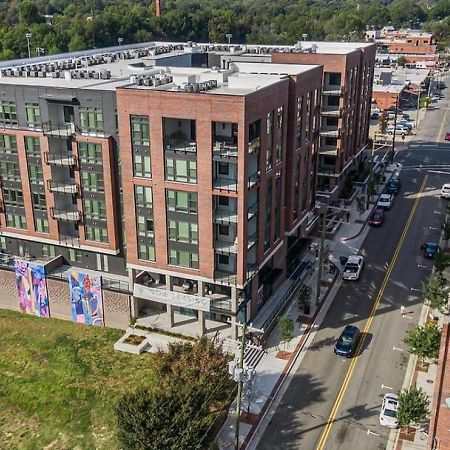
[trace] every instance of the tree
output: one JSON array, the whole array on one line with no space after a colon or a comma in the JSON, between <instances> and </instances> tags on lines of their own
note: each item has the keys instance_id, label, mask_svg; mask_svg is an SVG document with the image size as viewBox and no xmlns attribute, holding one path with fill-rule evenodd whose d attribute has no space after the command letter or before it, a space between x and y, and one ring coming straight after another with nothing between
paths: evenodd
<instances>
[{"instance_id":1,"label":"tree","mask_svg":"<svg viewBox=\"0 0 450 450\"><path fill-rule=\"evenodd\" d=\"M397 418L402 426L417 425L421 424L427 417L429 413L429 406L430 402L427 396L420 387L418 390L416 387L412 386L408 389L402 390L399 394L399 407L397 411Z\"/></svg>"},{"instance_id":2,"label":"tree","mask_svg":"<svg viewBox=\"0 0 450 450\"><path fill-rule=\"evenodd\" d=\"M363 196L359 197L356 197L357 209L361 219L362 214L366 211L366 198Z\"/></svg>"},{"instance_id":3,"label":"tree","mask_svg":"<svg viewBox=\"0 0 450 450\"><path fill-rule=\"evenodd\" d=\"M298 295L298 303L299 309L302 309L305 314L309 314L310 310L311 288L308 286L302 286L302 287Z\"/></svg>"},{"instance_id":4,"label":"tree","mask_svg":"<svg viewBox=\"0 0 450 450\"><path fill-rule=\"evenodd\" d=\"M292 319L288 318L289 317L280 316L278 319L278 335L280 340L289 343L293 338L294 323Z\"/></svg>"},{"instance_id":5,"label":"tree","mask_svg":"<svg viewBox=\"0 0 450 450\"><path fill-rule=\"evenodd\" d=\"M442 313L445 312L447 305L447 301L448 295L445 289L445 281L440 273L436 273L430 277L428 281L422 284L422 291L424 299L424 303L432 308L437 310Z\"/></svg>"},{"instance_id":6,"label":"tree","mask_svg":"<svg viewBox=\"0 0 450 450\"><path fill-rule=\"evenodd\" d=\"M441 333L438 327L433 323L428 323L411 330L408 330L404 339L405 344L408 346L408 351L413 354L418 356L422 361L427 358L437 358L439 353L440 341L440 337Z\"/></svg>"},{"instance_id":7,"label":"tree","mask_svg":"<svg viewBox=\"0 0 450 450\"><path fill-rule=\"evenodd\" d=\"M405 66L406 62L406 58L403 56L399 56L401 57L398 57L397 61L397 65L403 67Z\"/></svg>"},{"instance_id":8,"label":"tree","mask_svg":"<svg viewBox=\"0 0 450 450\"><path fill-rule=\"evenodd\" d=\"M442 252L438 252L435 256L434 263L436 270L440 275L447 267L450 267L450 254Z\"/></svg>"}]
</instances>

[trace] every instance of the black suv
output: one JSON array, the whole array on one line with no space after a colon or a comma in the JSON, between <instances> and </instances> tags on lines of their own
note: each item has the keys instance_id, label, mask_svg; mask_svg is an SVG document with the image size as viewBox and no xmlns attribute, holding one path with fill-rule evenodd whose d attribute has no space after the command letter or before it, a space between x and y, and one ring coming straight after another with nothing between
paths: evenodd
<instances>
[{"instance_id":1,"label":"black suv","mask_svg":"<svg viewBox=\"0 0 450 450\"><path fill-rule=\"evenodd\" d=\"M359 329L355 326L347 325L344 329L334 347L334 353L339 356L344 356L348 358L352 357L354 354L359 341L360 335Z\"/></svg>"},{"instance_id":2,"label":"black suv","mask_svg":"<svg viewBox=\"0 0 450 450\"><path fill-rule=\"evenodd\" d=\"M387 183L385 191L390 194L397 194L399 191L401 187L401 182L399 178L391 178Z\"/></svg>"}]
</instances>

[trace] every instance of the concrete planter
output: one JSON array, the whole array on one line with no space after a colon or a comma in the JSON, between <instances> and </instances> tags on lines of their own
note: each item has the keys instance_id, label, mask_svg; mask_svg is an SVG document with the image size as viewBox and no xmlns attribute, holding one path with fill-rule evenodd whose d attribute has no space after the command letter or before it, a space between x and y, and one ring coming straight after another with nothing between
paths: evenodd
<instances>
[{"instance_id":1,"label":"concrete planter","mask_svg":"<svg viewBox=\"0 0 450 450\"><path fill-rule=\"evenodd\" d=\"M343 199L343 204L347 206L351 204L356 197L358 192L358 191L355 187L352 194L348 199Z\"/></svg>"},{"instance_id":2,"label":"concrete planter","mask_svg":"<svg viewBox=\"0 0 450 450\"><path fill-rule=\"evenodd\" d=\"M128 332L114 344L114 349L120 351L126 352L139 355L145 351L148 351L151 347L151 346L146 336L144 336L130 332ZM143 338L140 343L135 344L124 342L131 339L134 337L139 338Z\"/></svg>"},{"instance_id":3,"label":"concrete planter","mask_svg":"<svg viewBox=\"0 0 450 450\"><path fill-rule=\"evenodd\" d=\"M364 187L368 184L370 177L370 173L369 173L366 178L362 181L354 181L353 184L355 186Z\"/></svg>"}]
</instances>

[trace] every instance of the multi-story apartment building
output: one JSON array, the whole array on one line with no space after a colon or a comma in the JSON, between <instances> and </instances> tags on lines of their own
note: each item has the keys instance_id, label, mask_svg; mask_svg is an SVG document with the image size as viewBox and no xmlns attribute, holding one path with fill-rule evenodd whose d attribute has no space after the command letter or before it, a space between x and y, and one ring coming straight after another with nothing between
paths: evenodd
<instances>
[{"instance_id":1,"label":"multi-story apartment building","mask_svg":"<svg viewBox=\"0 0 450 450\"><path fill-rule=\"evenodd\" d=\"M266 47L251 49L221 46L161 43L105 49L36 60L8 62L0 66L0 150L1 178L0 242L2 251L11 255L2 259L0 304L17 309L17 295L11 257L30 259L45 267L50 313L53 317L71 317L70 309L77 300L73 284L67 283L67 275L75 270L101 279L103 318L106 325L125 327L131 318L144 314L164 316L166 327L172 329L180 315L198 319L198 333L205 332L205 319L230 324L235 337L237 321L253 319L286 275L286 255L291 245L308 232L310 213L314 206L318 159L323 65L330 57L327 53L322 62L259 63L254 54L276 55ZM361 74L348 68L347 76L354 96L360 87ZM234 61L220 68L223 55L233 55ZM353 104L353 119L346 127L355 126L359 108ZM254 55L246 63L237 61L248 53ZM327 78L327 87L337 81ZM290 47L292 52L301 53L301 49Z\"/></svg>"},{"instance_id":2,"label":"multi-story apartment building","mask_svg":"<svg viewBox=\"0 0 450 450\"><path fill-rule=\"evenodd\" d=\"M292 52L281 49L271 54L271 61L275 63L322 64L324 68L321 108L321 122L319 152L319 167L317 175L317 196L336 198L344 183L348 171L355 166L355 162L359 158L366 146L369 128L369 122L376 48L374 44L364 43L300 42L298 48L308 50Z\"/></svg>"}]
</instances>

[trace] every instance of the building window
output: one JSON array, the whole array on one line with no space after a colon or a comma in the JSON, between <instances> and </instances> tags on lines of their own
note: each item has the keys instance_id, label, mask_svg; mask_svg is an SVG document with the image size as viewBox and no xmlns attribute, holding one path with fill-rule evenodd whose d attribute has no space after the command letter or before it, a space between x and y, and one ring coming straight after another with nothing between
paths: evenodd
<instances>
[{"instance_id":1,"label":"building window","mask_svg":"<svg viewBox=\"0 0 450 450\"><path fill-rule=\"evenodd\" d=\"M9 188L4 188L3 191L3 197L5 204L15 206L24 207L23 192L20 190L13 189Z\"/></svg>"},{"instance_id":2,"label":"building window","mask_svg":"<svg viewBox=\"0 0 450 450\"><path fill-rule=\"evenodd\" d=\"M45 233L49 233L49 226L48 221L47 219L43 219L35 218L34 223L35 221L35 230L38 232Z\"/></svg>"},{"instance_id":3,"label":"building window","mask_svg":"<svg viewBox=\"0 0 450 450\"><path fill-rule=\"evenodd\" d=\"M166 180L171 181L193 183L197 183L197 165L196 161L174 159L172 158L165 158L166 168Z\"/></svg>"},{"instance_id":4,"label":"building window","mask_svg":"<svg viewBox=\"0 0 450 450\"><path fill-rule=\"evenodd\" d=\"M334 86L340 86L341 82L341 73L337 72L338 73L331 72L329 73L328 74L328 79L329 85Z\"/></svg>"},{"instance_id":5,"label":"building window","mask_svg":"<svg viewBox=\"0 0 450 450\"><path fill-rule=\"evenodd\" d=\"M44 184L44 180L43 169L41 165L28 164L28 170L30 183L35 184Z\"/></svg>"},{"instance_id":6,"label":"building window","mask_svg":"<svg viewBox=\"0 0 450 450\"><path fill-rule=\"evenodd\" d=\"M144 155L134 154L134 176L137 177L147 178L151 178L151 163L150 156L148 155Z\"/></svg>"},{"instance_id":7,"label":"building window","mask_svg":"<svg viewBox=\"0 0 450 450\"><path fill-rule=\"evenodd\" d=\"M35 137L27 136L24 139L25 148L27 156L32 157L40 157L41 155L39 138Z\"/></svg>"},{"instance_id":8,"label":"building window","mask_svg":"<svg viewBox=\"0 0 450 450\"><path fill-rule=\"evenodd\" d=\"M3 180L14 181L21 181L20 170L19 165L15 163L11 162L0 161L0 172Z\"/></svg>"},{"instance_id":9,"label":"building window","mask_svg":"<svg viewBox=\"0 0 450 450\"><path fill-rule=\"evenodd\" d=\"M136 205L137 207L148 208L152 208L152 188L143 186L136 185L135 188L135 199Z\"/></svg>"},{"instance_id":10,"label":"building window","mask_svg":"<svg viewBox=\"0 0 450 450\"><path fill-rule=\"evenodd\" d=\"M168 190L166 191L167 205L167 209L170 211L174 211L195 214L197 213L197 193L190 193L182 191Z\"/></svg>"},{"instance_id":11,"label":"building window","mask_svg":"<svg viewBox=\"0 0 450 450\"><path fill-rule=\"evenodd\" d=\"M17 117L16 104L15 102L7 101L0 101L0 124L5 125L18 125Z\"/></svg>"},{"instance_id":12,"label":"building window","mask_svg":"<svg viewBox=\"0 0 450 450\"><path fill-rule=\"evenodd\" d=\"M180 221L168 220L168 234L169 240L174 241L181 242L185 243L198 244L198 225L195 223Z\"/></svg>"},{"instance_id":13,"label":"building window","mask_svg":"<svg viewBox=\"0 0 450 450\"><path fill-rule=\"evenodd\" d=\"M78 149L79 155L81 162L95 164L102 164L102 148L101 144L95 143L91 143L80 142L78 145Z\"/></svg>"},{"instance_id":14,"label":"building window","mask_svg":"<svg viewBox=\"0 0 450 450\"><path fill-rule=\"evenodd\" d=\"M55 247L52 245L45 244L43 245L42 246L42 256L45 257L55 257L56 253L55 252Z\"/></svg>"},{"instance_id":15,"label":"building window","mask_svg":"<svg viewBox=\"0 0 450 450\"><path fill-rule=\"evenodd\" d=\"M82 186L84 190L92 192L104 192L104 185L103 174L99 173L91 172L87 172L83 171L81 175Z\"/></svg>"},{"instance_id":16,"label":"building window","mask_svg":"<svg viewBox=\"0 0 450 450\"><path fill-rule=\"evenodd\" d=\"M106 211L105 201L96 200L92 200L84 199L83 201L84 211L85 217L89 219L97 219L106 220L107 216Z\"/></svg>"},{"instance_id":17,"label":"building window","mask_svg":"<svg viewBox=\"0 0 450 450\"><path fill-rule=\"evenodd\" d=\"M270 248L271 234L271 230L272 208L272 179L269 179L266 189L266 197L265 206L266 210L265 215L265 224L264 245L264 253Z\"/></svg>"},{"instance_id":18,"label":"building window","mask_svg":"<svg viewBox=\"0 0 450 450\"><path fill-rule=\"evenodd\" d=\"M131 116L131 126L132 144L142 146L149 146L149 120L148 116Z\"/></svg>"},{"instance_id":19,"label":"building window","mask_svg":"<svg viewBox=\"0 0 450 450\"><path fill-rule=\"evenodd\" d=\"M68 257L70 262L82 263L82 257L81 253L74 249L70 248L68 250Z\"/></svg>"},{"instance_id":20,"label":"building window","mask_svg":"<svg viewBox=\"0 0 450 450\"><path fill-rule=\"evenodd\" d=\"M302 110L303 97L298 97L297 100L296 122L296 148L300 148L301 147L302 139L302 120L303 108Z\"/></svg>"},{"instance_id":21,"label":"building window","mask_svg":"<svg viewBox=\"0 0 450 450\"><path fill-rule=\"evenodd\" d=\"M79 107L80 117L80 123L81 131L87 133L103 134L103 128L103 114L101 108L87 107Z\"/></svg>"},{"instance_id":22,"label":"building window","mask_svg":"<svg viewBox=\"0 0 450 450\"><path fill-rule=\"evenodd\" d=\"M191 268L198 269L198 253L194 253L186 251L181 251L170 249L169 252L169 264L174 265Z\"/></svg>"},{"instance_id":23,"label":"building window","mask_svg":"<svg viewBox=\"0 0 450 450\"><path fill-rule=\"evenodd\" d=\"M218 165L218 174L223 175L229 175L230 173L230 166L228 163L224 162L219 162Z\"/></svg>"},{"instance_id":24,"label":"building window","mask_svg":"<svg viewBox=\"0 0 450 450\"><path fill-rule=\"evenodd\" d=\"M138 258L142 260L153 261L155 261L155 249L153 245L140 244L139 247L139 253Z\"/></svg>"},{"instance_id":25,"label":"building window","mask_svg":"<svg viewBox=\"0 0 450 450\"><path fill-rule=\"evenodd\" d=\"M103 228L93 227L89 226L85 226L85 239L90 241L103 242L108 242L107 230Z\"/></svg>"},{"instance_id":26,"label":"building window","mask_svg":"<svg viewBox=\"0 0 450 450\"><path fill-rule=\"evenodd\" d=\"M25 216L14 214L7 214L7 226L9 227L21 229L25 229L27 228Z\"/></svg>"},{"instance_id":27,"label":"building window","mask_svg":"<svg viewBox=\"0 0 450 450\"><path fill-rule=\"evenodd\" d=\"M228 225L220 224L218 226L218 234L224 236L229 236L230 231L230 227Z\"/></svg>"},{"instance_id":28,"label":"building window","mask_svg":"<svg viewBox=\"0 0 450 450\"><path fill-rule=\"evenodd\" d=\"M26 116L27 124L29 128L40 128L41 126L41 120L40 113L39 104L35 103L25 103L26 111Z\"/></svg>"},{"instance_id":29,"label":"building window","mask_svg":"<svg viewBox=\"0 0 450 450\"><path fill-rule=\"evenodd\" d=\"M138 234L139 236L150 237L154 237L154 231L153 218L147 216L137 215L137 226Z\"/></svg>"},{"instance_id":30,"label":"building window","mask_svg":"<svg viewBox=\"0 0 450 450\"><path fill-rule=\"evenodd\" d=\"M45 210L47 209L46 200L45 194L41 193L32 193L32 198L33 208L37 210Z\"/></svg>"},{"instance_id":31,"label":"building window","mask_svg":"<svg viewBox=\"0 0 450 450\"><path fill-rule=\"evenodd\" d=\"M0 252L6 252L6 237L2 236L0 236Z\"/></svg>"},{"instance_id":32,"label":"building window","mask_svg":"<svg viewBox=\"0 0 450 450\"><path fill-rule=\"evenodd\" d=\"M17 154L17 146L16 137L15 135L1 134L0 137L0 152L5 153L11 153Z\"/></svg>"},{"instance_id":33,"label":"building window","mask_svg":"<svg viewBox=\"0 0 450 450\"><path fill-rule=\"evenodd\" d=\"M266 121L267 140L266 157L266 171L270 171L272 167L273 161L273 126L274 114L275 113L271 112L267 114Z\"/></svg>"}]
</instances>

